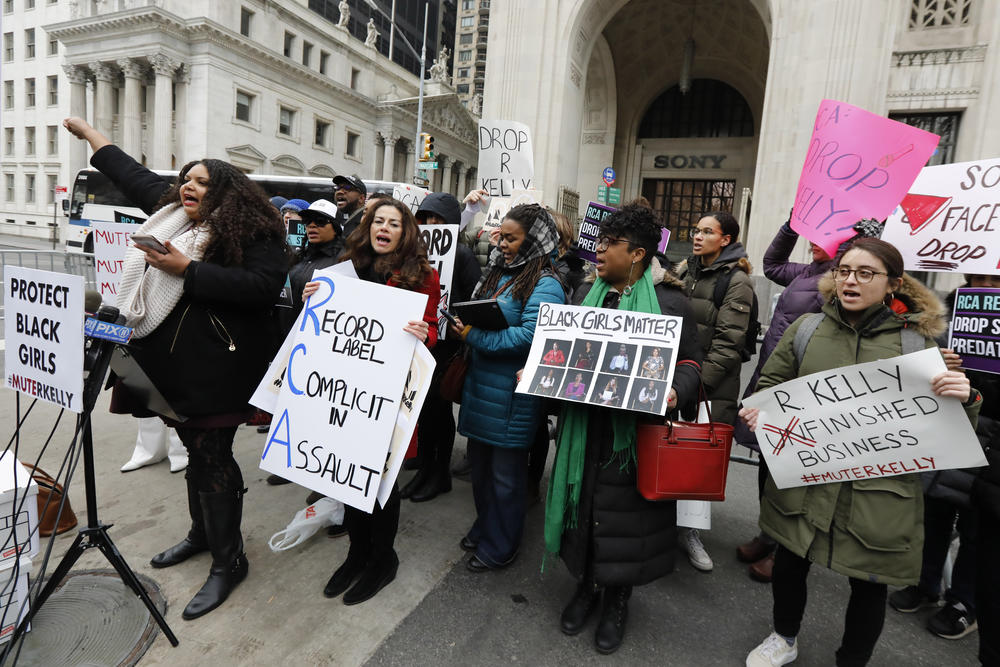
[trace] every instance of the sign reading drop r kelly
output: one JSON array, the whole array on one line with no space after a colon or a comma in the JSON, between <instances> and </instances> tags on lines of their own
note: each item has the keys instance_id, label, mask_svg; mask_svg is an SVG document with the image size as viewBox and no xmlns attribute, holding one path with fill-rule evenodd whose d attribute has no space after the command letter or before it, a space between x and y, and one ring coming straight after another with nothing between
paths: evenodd
<instances>
[{"instance_id":1,"label":"sign reading drop r kelly","mask_svg":"<svg viewBox=\"0 0 1000 667\"><path fill-rule=\"evenodd\" d=\"M490 197L512 197L515 190L534 190L534 175L532 141L529 126L515 121L495 121L479 120L479 153L477 174L480 188L487 191Z\"/></svg>"}]
</instances>

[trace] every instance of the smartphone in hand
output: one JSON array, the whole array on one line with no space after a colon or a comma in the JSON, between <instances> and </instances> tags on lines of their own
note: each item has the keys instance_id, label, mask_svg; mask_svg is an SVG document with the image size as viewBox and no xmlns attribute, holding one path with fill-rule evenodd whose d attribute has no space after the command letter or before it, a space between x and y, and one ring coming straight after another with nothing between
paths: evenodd
<instances>
[{"instance_id":1,"label":"smartphone in hand","mask_svg":"<svg viewBox=\"0 0 1000 667\"><path fill-rule=\"evenodd\" d=\"M440 314L453 326L458 326L457 320L455 316L447 310L443 308L439 308Z\"/></svg>"},{"instance_id":2,"label":"smartphone in hand","mask_svg":"<svg viewBox=\"0 0 1000 667\"><path fill-rule=\"evenodd\" d=\"M162 254L169 254L168 250L159 240L152 236L147 234L132 234L131 239L134 245L140 246L142 248L153 250Z\"/></svg>"}]
</instances>

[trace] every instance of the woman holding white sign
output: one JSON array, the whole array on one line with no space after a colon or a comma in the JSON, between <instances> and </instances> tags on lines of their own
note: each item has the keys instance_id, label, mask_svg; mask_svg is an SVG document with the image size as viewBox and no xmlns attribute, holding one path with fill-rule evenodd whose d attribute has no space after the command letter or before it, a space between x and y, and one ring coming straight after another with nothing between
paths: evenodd
<instances>
[{"instance_id":1,"label":"woman holding white sign","mask_svg":"<svg viewBox=\"0 0 1000 667\"><path fill-rule=\"evenodd\" d=\"M646 584L673 571L676 546L676 501L649 502L636 491L636 436L639 419L654 419L600 405L565 405L561 412L556 454L549 485L544 532L547 553L560 556L580 585L562 613L560 625L566 635L577 635L603 599L603 606L595 637L595 646L600 653L613 653L622 643L632 586ZM573 302L578 305L683 317L677 361L672 388L669 392L669 409L693 403L698 391L698 367L701 357L693 312L679 280L654 261L662 228L649 208L630 204L608 216L601 225L597 251L597 274L593 284L585 283L574 293Z\"/></svg>"},{"instance_id":2,"label":"woman holding white sign","mask_svg":"<svg viewBox=\"0 0 1000 667\"><path fill-rule=\"evenodd\" d=\"M429 265L415 217L407 205L395 199L389 199L365 212L357 229L346 241L345 261L352 261L359 279L426 294L428 299L422 320L409 322L404 329L431 348L437 341L437 309L440 298L439 273ZM354 605L372 598L395 578L400 562L393 546L399 523L400 501L399 486L395 485L384 506L375 505L371 515L348 505L345 509L345 522L350 540L349 555L333 574L324 588L324 595L332 598L343 594L344 605ZM303 302L318 289L320 282L308 282L303 291Z\"/></svg>"},{"instance_id":3,"label":"woman holding white sign","mask_svg":"<svg viewBox=\"0 0 1000 667\"><path fill-rule=\"evenodd\" d=\"M779 489L769 475L761 504L760 527L778 542L772 579L774 631L746 657L748 667L783 665L795 660L798 653L797 636L805 610L807 574L813 561L848 577L851 590L841 645L836 654L836 665L867 665L883 627L888 585L909 585L918 582L921 569L923 497L920 476L914 474ZM900 355L913 344L905 341L914 334L921 348L936 347L935 337L944 330L943 305L931 291L903 273L903 258L893 246L880 240L867 238L855 241L839 254L831 274L820 281L819 288L826 300L818 325L808 338L796 340L798 331L811 315L802 316L788 328L764 367L756 389L766 389L801 376ZM930 389L939 396L952 396L964 402L969 419L974 422L982 400L961 371L946 371L933 378ZM759 410L744 407L739 413L751 430L756 430Z\"/></svg>"}]
</instances>

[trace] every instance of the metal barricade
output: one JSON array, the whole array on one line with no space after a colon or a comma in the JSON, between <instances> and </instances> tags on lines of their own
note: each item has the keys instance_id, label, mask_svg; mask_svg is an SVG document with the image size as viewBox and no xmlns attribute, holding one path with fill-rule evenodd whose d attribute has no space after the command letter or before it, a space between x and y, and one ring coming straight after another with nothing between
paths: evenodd
<instances>
[{"instance_id":1,"label":"metal barricade","mask_svg":"<svg viewBox=\"0 0 1000 667\"><path fill-rule=\"evenodd\" d=\"M93 253L68 252L64 250L33 250L5 249L0 251L0 258L3 266L15 266L83 276L85 280L85 289L96 290L96 280ZM3 311L0 305L0 320L3 320Z\"/></svg>"}]
</instances>

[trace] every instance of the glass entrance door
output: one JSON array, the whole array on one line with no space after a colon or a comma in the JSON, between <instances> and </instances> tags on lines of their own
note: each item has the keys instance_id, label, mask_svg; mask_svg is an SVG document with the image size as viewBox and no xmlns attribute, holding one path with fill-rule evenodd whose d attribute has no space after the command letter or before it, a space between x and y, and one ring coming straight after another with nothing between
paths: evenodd
<instances>
[{"instance_id":1,"label":"glass entrance door","mask_svg":"<svg viewBox=\"0 0 1000 667\"><path fill-rule=\"evenodd\" d=\"M692 251L691 234L702 214L709 211L721 211L732 212L734 207L736 184L735 180L675 179L643 179L642 195L647 199L669 229L671 234L666 254L672 261L679 261L688 257Z\"/></svg>"}]
</instances>

